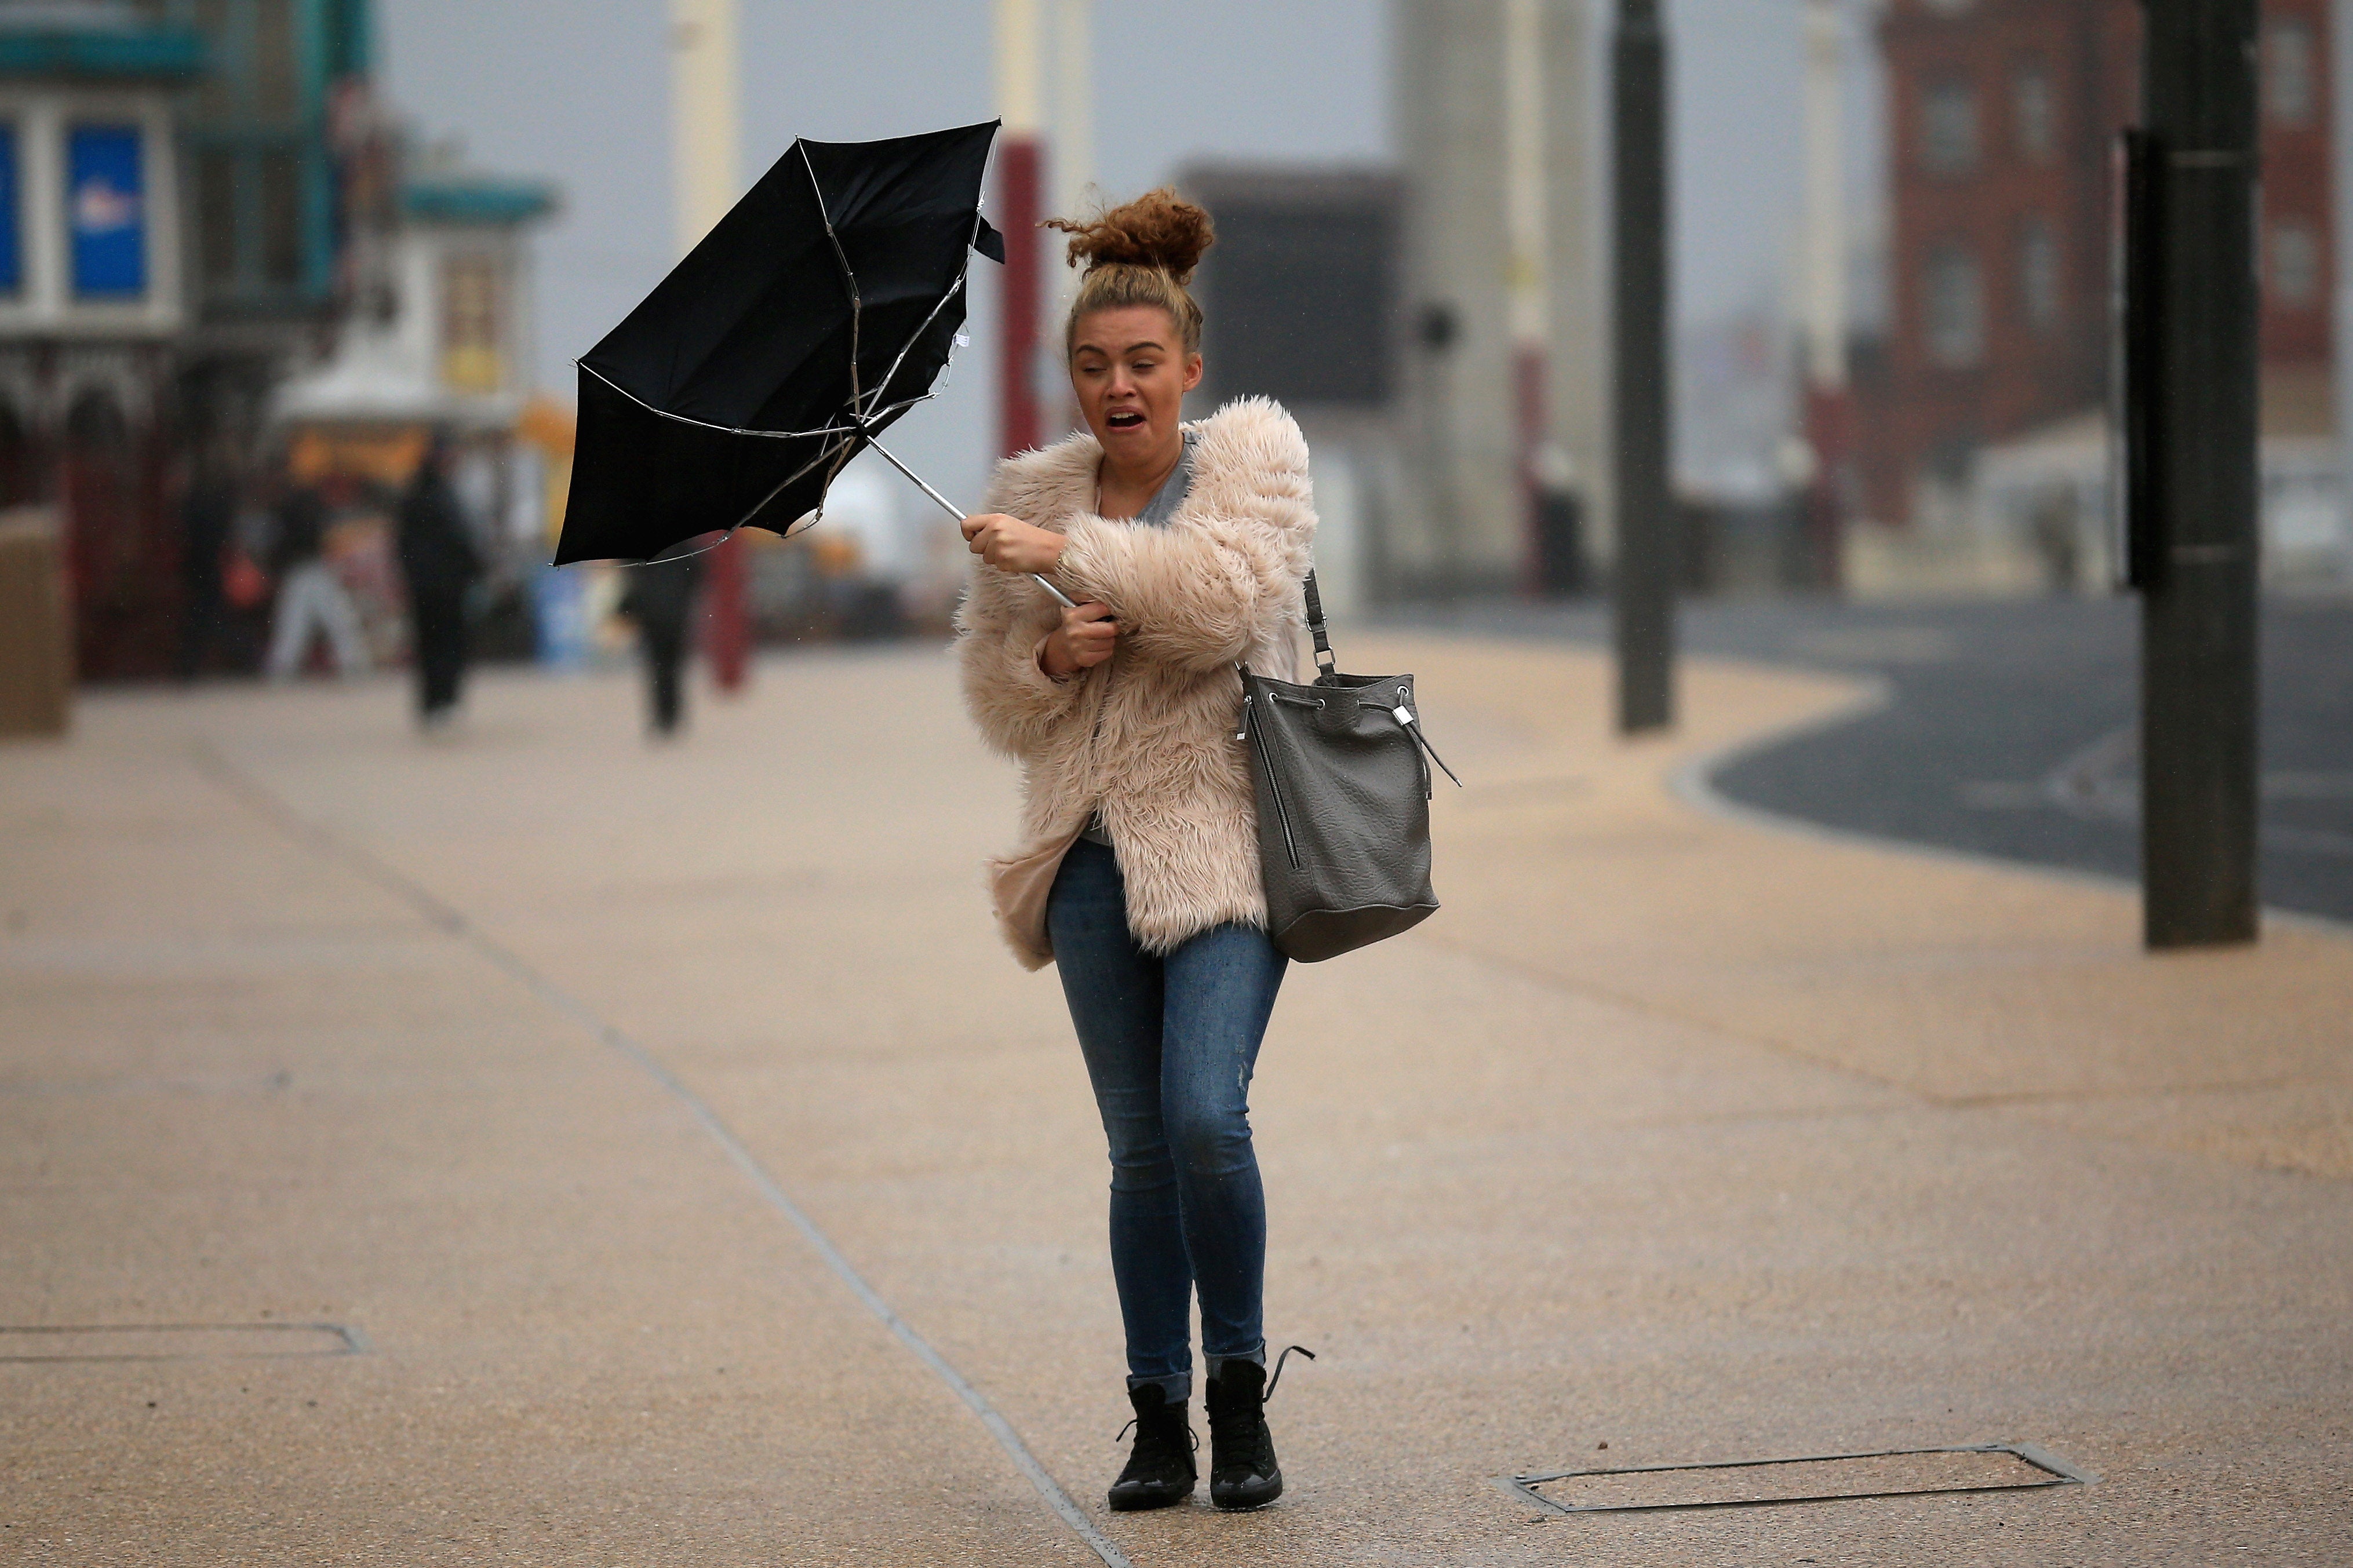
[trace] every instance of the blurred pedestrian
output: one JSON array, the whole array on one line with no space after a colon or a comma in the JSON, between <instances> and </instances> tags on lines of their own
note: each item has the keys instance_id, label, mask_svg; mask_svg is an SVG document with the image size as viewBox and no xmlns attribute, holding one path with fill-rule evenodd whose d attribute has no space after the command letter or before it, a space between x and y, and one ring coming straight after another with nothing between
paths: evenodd
<instances>
[{"instance_id":1,"label":"blurred pedestrian","mask_svg":"<svg viewBox=\"0 0 2353 1568\"><path fill-rule=\"evenodd\" d=\"M467 658L466 598L469 588L481 574L482 563L450 481L452 444L447 433L436 430L399 504L397 552L407 591L420 724L429 731L443 727L454 715L460 696Z\"/></svg>"},{"instance_id":2,"label":"blurred pedestrian","mask_svg":"<svg viewBox=\"0 0 2353 1568\"><path fill-rule=\"evenodd\" d=\"M2072 596L2077 590L2080 575L2079 510L2076 493L2072 484L2058 484L2043 488L2033 499L2030 518L2033 546L2042 566L2046 590L2054 596Z\"/></svg>"},{"instance_id":3,"label":"blurred pedestrian","mask_svg":"<svg viewBox=\"0 0 2353 1568\"><path fill-rule=\"evenodd\" d=\"M1187 1308L1198 1299L1206 1377L1211 1501L1225 1510L1261 1507L1283 1489L1263 1406L1270 1387L1262 1328L1266 1216L1246 1097L1286 962L1267 935L1251 776L1235 734L1240 705L1236 664L1293 680L1313 517L1305 445L1294 422L1271 401L1244 399L1188 427L1179 423L1182 396L1200 382L1201 311L1185 286L1212 235L1206 213L1162 190L1067 230L1071 259L1089 262L1066 328L1066 363L1087 431L999 464L986 510L963 525L976 567L958 619L967 702L986 739L1025 769L1024 846L994 867L997 910L1008 942L1026 966L1056 963L1111 1149L1111 1258L1124 1320L1135 1445L1107 1500L1121 1511L1177 1503L1198 1484L1187 1406L1193 1383ZM1079 605L1061 609L1020 574L1050 573Z\"/></svg>"},{"instance_id":4,"label":"blurred pedestrian","mask_svg":"<svg viewBox=\"0 0 2353 1568\"><path fill-rule=\"evenodd\" d=\"M216 436L199 444L181 506L181 576L183 616L176 668L181 680L192 680L203 672L228 630L224 578L228 566L227 549L235 525L240 496L234 449L226 437Z\"/></svg>"},{"instance_id":5,"label":"blurred pedestrian","mask_svg":"<svg viewBox=\"0 0 2353 1568\"><path fill-rule=\"evenodd\" d=\"M278 584L272 642L266 667L271 679L283 681L298 673L310 651L315 631L325 632L340 675L349 677L364 673L371 662L358 615L348 593L324 558L324 540L329 516L327 503L316 486L287 470L275 511L269 564Z\"/></svg>"},{"instance_id":6,"label":"blurred pedestrian","mask_svg":"<svg viewBox=\"0 0 2353 1568\"><path fill-rule=\"evenodd\" d=\"M635 622L640 655L648 682L649 733L658 739L676 734L683 720L683 674L690 649L690 626L697 586L702 572L702 552L699 550L683 555L650 562L628 570L627 586L617 609Z\"/></svg>"}]
</instances>

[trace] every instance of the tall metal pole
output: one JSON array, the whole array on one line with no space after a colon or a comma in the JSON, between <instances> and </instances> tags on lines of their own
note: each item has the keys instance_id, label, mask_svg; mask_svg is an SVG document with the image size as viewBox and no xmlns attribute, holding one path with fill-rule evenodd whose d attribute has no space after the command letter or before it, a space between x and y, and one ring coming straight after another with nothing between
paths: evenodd
<instances>
[{"instance_id":1,"label":"tall metal pole","mask_svg":"<svg viewBox=\"0 0 2353 1568\"><path fill-rule=\"evenodd\" d=\"M670 0L672 58L672 109L677 242L681 256L697 245L741 195L737 0ZM750 639L747 546L741 537L730 537L712 552L704 593L705 647L715 682L723 691L738 691L748 679Z\"/></svg>"},{"instance_id":2,"label":"tall metal pole","mask_svg":"<svg viewBox=\"0 0 2353 1568\"><path fill-rule=\"evenodd\" d=\"M1844 483L1850 458L1846 306L1846 226L1844 214L1841 0L1807 0L1804 20L1803 135L1805 150L1800 315L1804 339L1804 433L1812 458L1812 478L1805 501L1813 586L1834 588L1841 586Z\"/></svg>"},{"instance_id":3,"label":"tall metal pole","mask_svg":"<svg viewBox=\"0 0 2353 1568\"><path fill-rule=\"evenodd\" d=\"M2145 0L2143 115L2156 184L2147 270L2149 365L2141 419L2147 445L2139 468L2148 492L2135 503L2142 546L2142 766L2145 940L2151 949L2242 942L2256 938L2257 739L2258 296L2253 246L2256 190L2258 0Z\"/></svg>"},{"instance_id":4,"label":"tall metal pole","mask_svg":"<svg viewBox=\"0 0 2353 1568\"><path fill-rule=\"evenodd\" d=\"M1613 584L1619 730L1629 735L1667 727L1672 723L1673 603L1676 545L1669 483L1670 412L1667 321L1669 233L1667 164L1666 47L1660 0L1620 0L1613 52L1614 339L1617 539Z\"/></svg>"},{"instance_id":5,"label":"tall metal pole","mask_svg":"<svg viewBox=\"0 0 2353 1568\"><path fill-rule=\"evenodd\" d=\"M1074 219L1083 211L1095 176L1093 112L1094 78L1092 38L1093 0L1057 0L1053 46L1055 89L1051 117L1052 184L1055 215ZM1048 438L1078 424L1077 411L1060 349L1060 329L1075 300L1082 274L1058 262L1054 245L1043 245L1039 267L1051 280L1045 291L1050 305L1040 326L1041 338L1035 374L1046 390L1040 394L1042 435Z\"/></svg>"},{"instance_id":6,"label":"tall metal pole","mask_svg":"<svg viewBox=\"0 0 2353 1568\"><path fill-rule=\"evenodd\" d=\"M1544 584L1540 460L1547 441L1546 391L1550 330L1545 100L1544 0L1504 0L1503 37L1506 283L1516 428L1516 469L1523 543L1523 578L1531 594L1541 593Z\"/></svg>"},{"instance_id":7,"label":"tall metal pole","mask_svg":"<svg viewBox=\"0 0 2353 1568\"><path fill-rule=\"evenodd\" d=\"M997 0L995 17L998 104L1004 124L997 152L997 226L1006 237L1007 255L1000 283L999 401L1000 452L1008 455L1039 446L1043 436L1037 384L1042 247L1039 231L1042 176L1039 0Z\"/></svg>"}]
</instances>

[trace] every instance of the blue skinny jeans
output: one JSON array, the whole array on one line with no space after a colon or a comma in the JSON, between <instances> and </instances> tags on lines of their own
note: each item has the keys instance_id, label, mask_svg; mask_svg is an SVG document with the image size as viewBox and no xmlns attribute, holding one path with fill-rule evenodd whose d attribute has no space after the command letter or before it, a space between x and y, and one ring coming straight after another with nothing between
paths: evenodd
<instances>
[{"instance_id":1,"label":"blue skinny jeans","mask_svg":"<svg viewBox=\"0 0 2353 1568\"><path fill-rule=\"evenodd\" d=\"M1206 1370L1212 1378L1228 1360L1264 1361L1262 1297L1266 1237L1265 1205L1248 1115L1248 1087L1287 961L1257 927L1226 923L1198 934L1163 957L1145 952L1128 931L1123 878L1110 847L1082 839L1072 846L1059 869L1047 910L1050 938L1107 1137L1111 1162L1110 1248L1125 1333L1130 1388L1158 1383L1173 1402L1190 1397L1189 1307L1198 1294Z\"/></svg>"}]
</instances>

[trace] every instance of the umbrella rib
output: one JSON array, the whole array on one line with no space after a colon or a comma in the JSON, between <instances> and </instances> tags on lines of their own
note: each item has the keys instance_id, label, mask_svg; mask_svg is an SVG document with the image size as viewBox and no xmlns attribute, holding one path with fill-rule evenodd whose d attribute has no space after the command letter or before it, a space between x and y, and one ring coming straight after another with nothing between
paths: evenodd
<instances>
[{"instance_id":1,"label":"umbrella rib","mask_svg":"<svg viewBox=\"0 0 2353 1568\"><path fill-rule=\"evenodd\" d=\"M578 367L643 408L665 419L719 433L776 440L801 439L860 434L860 426L830 424L816 429L802 431L775 431L720 425L673 413L649 403L584 362L577 362ZM887 410L900 412L931 397L929 393Z\"/></svg>"},{"instance_id":2,"label":"umbrella rib","mask_svg":"<svg viewBox=\"0 0 2353 1568\"><path fill-rule=\"evenodd\" d=\"M874 434L914 406L936 396L930 387L887 405L882 403L912 355L952 300L959 299L968 288L971 248L976 244L984 220L976 205L955 275L892 357L884 374L870 391L861 385L862 290L832 216L806 140L796 142L815 205L843 282L850 312L847 423L838 415L819 428L804 431L774 431L723 425L681 415L651 404L584 361L578 366L630 402L663 419L717 433L774 440L813 439L821 443L820 450L775 486L728 529L731 533L761 513L786 489L820 467L828 468L824 489L866 445L881 448ZM963 513L886 450L883 455L917 482L931 498L960 518ZM1070 601L1041 576L1037 580L1065 605ZM823 488L816 515L823 516Z\"/></svg>"},{"instance_id":3,"label":"umbrella rib","mask_svg":"<svg viewBox=\"0 0 2353 1568\"><path fill-rule=\"evenodd\" d=\"M965 288L968 260L965 268L961 268L955 279L941 295L899 352L885 375L878 384L872 395L877 399L890 388L914 346L918 343L949 301L956 297Z\"/></svg>"},{"instance_id":4,"label":"umbrella rib","mask_svg":"<svg viewBox=\"0 0 2353 1568\"><path fill-rule=\"evenodd\" d=\"M788 486L798 480L836 453L849 452L852 456L857 443L855 438L844 440L837 446L824 450L778 483L738 521L730 530L746 525L764 510ZM838 459L826 479L827 489L849 459L846 455ZM816 514L821 519L823 514L822 492Z\"/></svg>"},{"instance_id":5,"label":"umbrella rib","mask_svg":"<svg viewBox=\"0 0 2353 1568\"><path fill-rule=\"evenodd\" d=\"M833 443L787 476L729 529L741 528L773 501L780 491L836 455L860 443L872 444L871 427L933 397L928 392L893 405L851 426L828 426L814 431L776 432L719 425L665 411L645 401L584 362L577 366L626 398L662 418L712 432L775 440L835 438Z\"/></svg>"},{"instance_id":6,"label":"umbrella rib","mask_svg":"<svg viewBox=\"0 0 2353 1568\"><path fill-rule=\"evenodd\" d=\"M861 393L859 381L859 363L863 298L838 235L805 146L801 148L805 170L808 173L814 197L849 295L851 310L850 405L862 427L882 416L861 408L861 403L878 400L889 390L912 351L948 303L965 289L968 278L970 244L962 247L956 278L936 300L894 357L887 372L870 393ZM900 412L933 395L927 392L890 408ZM976 208L973 233L976 237L980 216Z\"/></svg>"},{"instance_id":7,"label":"umbrella rib","mask_svg":"<svg viewBox=\"0 0 2353 1568\"><path fill-rule=\"evenodd\" d=\"M862 304L859 285L831 218L821 186L808 155L806 141L797 142L825 230L838 261L849 299L851 339L849 363L851 408L856 409L861 401L859 378Z\"/></svg>"}]
</instances>

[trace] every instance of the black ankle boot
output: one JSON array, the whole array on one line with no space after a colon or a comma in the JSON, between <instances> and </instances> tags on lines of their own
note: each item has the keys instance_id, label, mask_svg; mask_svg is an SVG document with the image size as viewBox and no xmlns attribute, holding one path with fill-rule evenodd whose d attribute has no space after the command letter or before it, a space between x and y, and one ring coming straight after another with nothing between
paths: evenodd
<instances>
[{"instance_id":1,"label":"black ankle boot","mask_svg":"<svg viewBox=\"0 0 2353 1568\"><path fill-rule=\"evenodd\" d=\"M1130 1389L1135 1437L1130 1458L1108 1493L1108 1506L1116 1512L1161 1508L1177 1503L1195 1491L1197 1476L1187 1403L1167 1401L1166 1390L1156 1384Z\"/></svg>"},{"instance_id":2,"label":"black ankle boot","mask_svg":"<svg viewBox=\"0 0 2353 1568\"><path fill-rule=\"evenodd\" d=\"M1250 1361L1230 1360L1205 1384L1205 1400L1211 1433L1210 1491L1212 1503L1221 1510L1247 1510L1264 1506L1279 1498L1284 1486L1264 1414L1266 1369Z\"/></svg>"}]
</instances>

